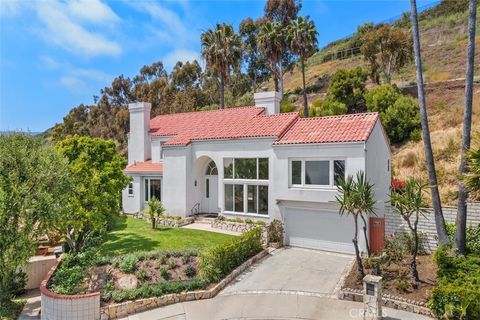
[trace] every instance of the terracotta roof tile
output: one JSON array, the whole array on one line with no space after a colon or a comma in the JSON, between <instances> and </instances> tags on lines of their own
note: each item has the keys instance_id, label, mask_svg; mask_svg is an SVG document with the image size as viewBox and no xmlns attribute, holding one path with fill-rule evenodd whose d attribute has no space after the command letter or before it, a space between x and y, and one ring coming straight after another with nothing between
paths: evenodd
<instances>
[{"instance_id":1,"label":"terracotta roof tile","mask_svg":"<svg viewBox=\"0 0 480 320\"><path fill-rule=\"evenodd\" d=\"M151 159L144 162L136 162L132 164L127 166L124 170L125 173L163 173L163 163L152 163Z\"/></svg>"},{"instance_id":2,"label":"terracotta roof tile","mask_svg":"<svg viewBox=\"0 0 480 320\"><path fill-rule=\"evenodd\" d=\"M187 145L193 141L209 140L216 139L235 139L259 137L279 137L298 117L298 113L289 113L270 115L263 115L264 108L248 107L242 107L238 108L231 108L220 110L182 113L158 116L152 119L150 123L151 130L151 134L155 136L167 136L171 137L164 145Z\"/></svg>"},{"instance_id":3,"label":"terracotta roof tile","mask_svg":"<svg viewBox=\"0 0 480 320\"><path fill-rule=\"evenodd\" d=\"M361 113L357 114L353 114L338 116L307 118L298 119L279 140L275 142L276 145L287 144L331 143L338 142L347 142L366 141L368 138L378 118L378 113Z\"/></svg>"}]
</instances>

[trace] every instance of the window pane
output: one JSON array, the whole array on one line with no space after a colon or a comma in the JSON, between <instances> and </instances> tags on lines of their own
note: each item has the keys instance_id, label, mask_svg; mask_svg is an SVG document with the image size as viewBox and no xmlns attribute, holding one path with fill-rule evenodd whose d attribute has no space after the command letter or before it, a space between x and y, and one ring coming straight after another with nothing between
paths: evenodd
<instances>
[{"instance_id":1,"label":"window pane","mask_svg":"<svg viewBox=\"0 0 480 320\"><path fill-rule=\"evenodd\" d=\"M133 195L133 183L129 183L128 189L128 193L129 195Z\"/></svg>"},{"instance_id":2,"label":"window pane","mask_svg":"<svg viewBox=\"0 0 480 320\"><path fill-rule=\"evenodd\" d=\"M259 214L268 215L268 186L258 186L259 192L258 190L259 196L258 194L259 199L259 203L258 205L259 209L258 212Z\"/></svg>"},{"instance_id":3,"label":"window pane","mask_svg":"<svg viewBox=\"0 0 480 320\"><path fill-rule=\"evenodd\" d=\"M233 158L225 158L224 161L224 178L231 179L233 179Z\"/></svg>"},{"instance_id":4,"label":"window pane","mask_svg":"<svg viewBox=\"0 0 480 320\"><path fill-rule=\"evenodd\" d=\"M148 184L149 186L148 179L145 179L144 188L144 198L146 203L149 199L149 191Z\"/></svg>"},{"instance_id":5,"label":"window pane","mask_svg":"<svg viewBox=\"0 0 480 320\"><path fill-rule=\"evenodd\" d=\"M305 161L305 183L312 185L329 185L329 161Z\"/></svg>"},{"instance_id":6,"label":"window pane","mask_svg":"<svg viewBox=\"0 0 480 320\"><path fill-rule=\"evenodd\" d=\"M255 158L235 158L235 178L238 179L257 179L257 167L256 163L257 159Z\"/></svg>"},{"instance_id":7,"label":"window pane","mask_svg":"<svg viewBox=\"0 0 480 320\"><path fill-rule=\"evenodd\" d=\"M291 181L292 179L292 184L301 184L301 161L292 161L292 174Z\"/></svg>"},{"instance_id":8,"label":"window pane","mask_svg":"<svg viewBox=\"0 0 480 320\"><path fill-rule=\"evenodd\" d=\"M335 185L338 185L338 182L345 178L345 161L343 160L334 160L334 181Z\"/></svg>"},{"instance_id":9,"label":"window pane","mask_svg":"<svg viewBox=\"0 0 480 320\"><path fill-rule=\"evenodd\" d=\"M154 197L161 201L161 181L158 179L151 179L150 182L150 198L152 198Z\"/></svg>"},{"instance_id":10,"label":"window pane","mask_svg":"<svg viewBox=\"0 0 480 320\"><path fill-rule=\"evenodd\" d=\"M268 165L268 158L259 158L258 161L259 175L258 179L268 180L269 176Z\"/></svg>"},{"instance_id":11,"label":"window pane","mask_svg":"<svg viewBox=\"0 0 480 320\"><path fill-rule=\"evenodd\" d=\"M231 184L225 184L225 210L228 211L233 211L233 185Z\"/></svg>"},{"instance_id":12,"label":"window pane","mask_svg":"<svg viewBox=\"0 0 480 320\"><path fill-rule=\"evenodd\" d=\"M207 177L206 182L206 198L209 198L209 180Z\"/></svg>"},{"instance_id":13,"label":"window pane","mask_svg":"<svg viewBox=\"0 0 480 320\"><path fill-rule=\"evenodd\" d=\"M247 193L248 210L246 210L250 213L257 213L257 186L252 185L248 185L248 195Z\"/></svg>"},{"instance_id":14,"label":"window pane","mask_svg":"<svg viewBox=\"0 0 480 320\"><path fill-rule=\"evenodd\" d=\"M237 212L244 212L244 198L243 185L235 185L235 202L234 211Z\"/></svg>"}]
</instances>

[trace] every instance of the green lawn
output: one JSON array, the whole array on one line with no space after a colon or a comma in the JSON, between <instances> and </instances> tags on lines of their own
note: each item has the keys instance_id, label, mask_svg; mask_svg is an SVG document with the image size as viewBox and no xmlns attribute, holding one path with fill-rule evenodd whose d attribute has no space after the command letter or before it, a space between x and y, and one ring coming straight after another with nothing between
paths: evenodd
<instances>
[{"instance_id":1,"label":"green lawn","mask_svg":"<svg viewBox=\"0 0 480 320\"><path fill-rule=\"evenodd\" d=\"M140 251L151 251L165 249L199 249L223 243L235 237L234 236L218 233L180 228L173 228L161 226L157 226L157 229L152 229L150 223L145 220L122 216L116 216L114 219L114 225L113 229L109 234L106 241L101 248L102 253L108 255L114 255Z\"/></svg>"}]
</instances>

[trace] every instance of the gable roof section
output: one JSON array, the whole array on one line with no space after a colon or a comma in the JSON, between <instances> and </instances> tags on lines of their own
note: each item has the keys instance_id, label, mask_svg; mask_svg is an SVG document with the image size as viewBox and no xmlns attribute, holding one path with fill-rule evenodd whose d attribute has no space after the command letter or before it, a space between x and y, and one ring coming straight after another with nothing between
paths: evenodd
<instances>
[{"instance_id":1,"label":"gable roof section","mask_svg":"<svg viewBox=\"0 0 480 320\"><path fill-rule=\"evenodd\" d=\"M309 144L324 143L347 142L357 142L366 141L371 133L378 119L378 113L361 113L357 114L353 114L337 116L320 117L310 118L302 118L295 122L291 128L278 140L274 143L275 145L296 144Z\"/></svg>"},{"instance_id":2,"label":"gable roof section","mask_svg":"<svg viewBox=\"0 0 480 320\"><path fill-rule=\"evenodd\" d=\"M127 166L124 170L125 173L154 173L158 174L163 173L163 163L152 163L151 159L146 161L144 162L136 162Z\"/></svg>"},{"instance_id":3,"label":"gable roof section","mask_svg":"<svg viewBox=\"0 0 480 320\"><path fill-rule=\"evenodd\" d=\"M171 137L164 145L182 146L190 144L193 141L248 138L263 137L270 137L279 138L298 118L298 113L289 113L270 115L263 115L264 108L250 107L241 107L239 108L231 108L220 110L194 112L157 116L150 121L150 133L155 136L162 136Z\"/></svg>"}]
</instances>

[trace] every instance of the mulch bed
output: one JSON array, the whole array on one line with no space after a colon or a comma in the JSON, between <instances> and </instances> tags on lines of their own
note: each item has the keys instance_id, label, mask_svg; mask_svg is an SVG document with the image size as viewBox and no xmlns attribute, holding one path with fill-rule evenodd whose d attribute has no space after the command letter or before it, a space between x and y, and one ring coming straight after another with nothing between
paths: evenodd
<instances>
[{"instance_id":1,"label":"mulch bed","mask_svg":"<svg viewBox=\"0 0 480 320\"><path fill-rule=\"evenodd\" d=\"M431 289L435 286L436 282L437 267L433 260L431 255L417 256L417 268L420 278L420 282L416 290L411 286L410 281L411 281L409 259L405 259L397 263L392 263L387 266L382 266L381 275L383 278L383 292L387 294L398 296L419 302L428 302ZM345 280L344 288L359 289L363 289L363 283L357 279L357 263L355 262L354 266ZM365 274L372 274L372 269L365 267Z\"/></svg>"}]
</instances>

